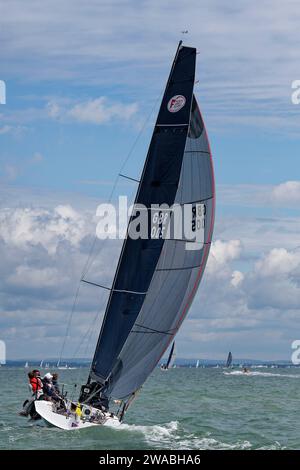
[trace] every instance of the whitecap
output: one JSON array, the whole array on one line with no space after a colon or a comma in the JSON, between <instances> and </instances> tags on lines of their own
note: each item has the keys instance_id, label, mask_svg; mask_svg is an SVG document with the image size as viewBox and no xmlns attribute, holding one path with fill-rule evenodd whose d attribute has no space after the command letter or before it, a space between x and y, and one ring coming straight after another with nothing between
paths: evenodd
<instances>
[{"instance_id":1,"label":"whitecap","mask_svg":"<svg viewBox=\"0 0 300 470\"><path fill-rule=\"evenodd\" d=\"M239 371L233 371L229 372L223 372L224 375L236 375L248 377L249 376L253 376L272 377L277 377L294 378L298 379L300 378L300 374L286 374L276 373L252 371L247 372Z\"/></svg>"}]
</instances>

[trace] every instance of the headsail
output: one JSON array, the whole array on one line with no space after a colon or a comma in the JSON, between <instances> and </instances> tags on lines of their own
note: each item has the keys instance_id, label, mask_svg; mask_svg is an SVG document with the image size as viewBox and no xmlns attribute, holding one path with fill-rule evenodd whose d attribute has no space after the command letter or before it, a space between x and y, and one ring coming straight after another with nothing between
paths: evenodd
<instances>
[{"instance_id":1,"label":"headsail","mask_svg":"<svg viewBox=\"0 0 300 470\"><path fill-rule=\"evenodd\" d=\"M233 353L229 352L226 363L226 367L228 368L230 367L232 363L232 361L233 357L232 359L232 354Z\"/></svg>"},{"instance_id":2,"label":"headsail","mask_svg":"<svg viewBox=\"0 0 300 470\"><path fill-rule=\"evenodd\" d=\"M195 75L196 49L179 45L168 81L154 130L135 202L135 208L140 204L146 206L149 217L152 217L150 206L156 204L179 205L190 204L192 208L193 224L198 222L197 214L199 210L202 225L203 239L195 242L187 249L187 242L185 237L167 239L161 238L133 239L128 236L124 242L91 368L90 380L106 385L106 395L108 399L115 398L127 401L141 386L154 368L171 342L188 311L202 276L209 252L214 222L214 180L211 156L204 124L193 92ZM137 214L132 215L128 231Z\"/></svg>"}]
</instances>

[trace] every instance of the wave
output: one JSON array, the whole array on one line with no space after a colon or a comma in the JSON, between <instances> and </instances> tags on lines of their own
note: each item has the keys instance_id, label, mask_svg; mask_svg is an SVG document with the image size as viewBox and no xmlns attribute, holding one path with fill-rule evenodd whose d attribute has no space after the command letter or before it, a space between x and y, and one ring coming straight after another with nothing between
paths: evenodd
<instances>
[{"instance_id":1,"label":"wave","mask_svg":"<svg viewBox=\"0 0 300 470\"><path fill-rule=\"evenodd\" d=\"M106 426L111 428L114 433L122 432L135 434L137 433L141 435L147 445L146 448L157 449L184 450L228 450L275 449L285 449L276 441L260 447L247 440L237 439L232 442L223 442L214 437L211 432L207 432L202 435L186 432L178 421L171 421L167 423L152 425L139 425L123 423L117 427L113 426ZM23 447L26 436L23 432L16 432L12 435L11 433L6 433L7 439L5 446L7 448ZM144 448L137 436L128 436L130 441L138 443L139 448ZM76 438L76 434L70 433L68 435L72 440ZM79 448L77 439L75 439L73 448ZM39 434L33 434L37 438L42 436ZM89 429L85 432L93 432L94 430ZM119 439L115 442L119 443ZM35 446L30 448L37 448Z\"/></svg>"},{"instance_id":2,"label":"wave","mask_svg":"<svg viewBox=\"0 0 300 470\"><path fill-rule=\"evenodd\" d=\"M166 424L152 425L138 425L123 423L113 429L123 431L138 432L143 434L147 441L155 442L160 443L165 440L170 440L173 436L178 430L179 424L177 421L172 421Z\"/></svg>"},{"instance_id":3,"label":"wave","mask_svg":"<svg viewBox=\"0 0 300 470\"><path fill-rule=\"evenodd\" d=\"M229 372L223 372L224 375L230 375L249 376L254 376L273 377L278 377L293 378L300 379L300 374L286 374L276 373L264 372L260 372L254 371L256 372L248 371L250 372L236 371L233 371Z\"/></svg>"},{"instance_id":4,"label":"wave","mask_svg":"<svg viewBox=\"0 0 300 470\"><path fill-rule=\"evenodd\" d=\"M210 432L208 432L203 436L185 432L180 426L178 421L172 421L168 423L157 425L144 425L125 424L123 423L115 430L135 433L137 432L142 434L146 442L152 448L176 450L239 450L254 449L255 447L247 440L238 440L232 443L226 443L213 438ZM261 448L263 449L281 449L280 443L276 442L267 446Z\"/></svg>"},{"instance_id":5,"label":"wave","mask_svg":"<svg viewBox=\"0 0 300 470\"><path fill-rule=\"evenodd\" d=\"M180 440L179 444L177 449L182 450L190 449L191 450L235 450L244 450L252 448L252 444L247 440L243 441L238 441L232 444L219 441L211 437L203 437L195 436L191 435L184 439Z\"/></svg>"}]
</instances>

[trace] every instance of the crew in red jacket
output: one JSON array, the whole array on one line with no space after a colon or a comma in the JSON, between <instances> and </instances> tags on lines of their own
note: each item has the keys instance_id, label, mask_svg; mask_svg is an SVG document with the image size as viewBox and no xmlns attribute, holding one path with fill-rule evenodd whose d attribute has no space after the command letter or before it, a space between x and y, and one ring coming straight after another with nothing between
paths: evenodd
<instances>
[{"instance_id":1,"label":"crew in red jacket","mask_svg":"<svg viewBox=\"0 0 300 470\"><path fill-rule=\"evenodd\" d=\"M43 385L42 381L40 377L40 372L37 370L33 370L31 375L28 374L29 378L29 383L31 387L32 393L35 394L38 399L40 395L41 396L43 389Z\"/></svg>"},{"instance_id":2,"label":"crew in red jacket","mask_svg":"<svg viewBox=\"0 0 300 470\"><path fill-rule=\"evenodd\" d=\"M35 400L40 398L43 393L43 386L39 371L37 370L33 370L33 371L28 373L29 384L29 387L31 395L30 399L26 400L23 404L23 409L19 414L22 416L27 416L30 414L33 418L33 415L31 414L34 409L34 402Z\"/></svg>"}]
</instances>

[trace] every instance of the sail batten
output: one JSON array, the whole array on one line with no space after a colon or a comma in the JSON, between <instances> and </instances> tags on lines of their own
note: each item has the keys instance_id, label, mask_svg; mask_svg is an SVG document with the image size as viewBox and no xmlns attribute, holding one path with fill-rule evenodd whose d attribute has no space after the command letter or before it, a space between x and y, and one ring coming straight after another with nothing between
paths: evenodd
<instances>
[{"instance_id":1,"label":"sail batten","mask_svg":"<svg viewBox=\"0 0 300 470\"><path fill-rule=\"evenodd\" d=\"M124 293L128 293L138 295L145 295L148 293L146 292L140 292L132 291L124 289L114 289L110 288L110 287L95 283L95 282L84 280L86 279L81 279L81 282L95 286L103 289L115 292Z\"/></svg>"}]
</instances>

